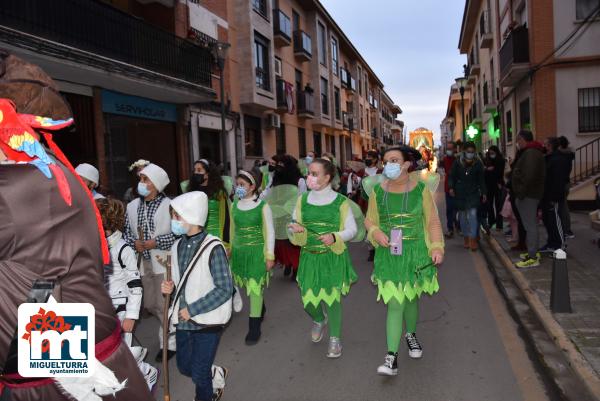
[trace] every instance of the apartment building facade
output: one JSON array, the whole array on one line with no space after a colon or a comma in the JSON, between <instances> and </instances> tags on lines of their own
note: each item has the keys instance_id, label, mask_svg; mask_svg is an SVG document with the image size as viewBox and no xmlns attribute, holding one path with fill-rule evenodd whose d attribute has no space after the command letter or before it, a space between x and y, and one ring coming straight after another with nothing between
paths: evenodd
<instances>
[{"instance_id":1,"label":"apartment building facade","mask_svg":"<svg viewBox=\"0 0 600 401\"><path fill-rule=\"evenodd\" d=\"M99 166L102 186L111 187L119 197L132 183L127 167L134 160L141 157L149 159L164 167L170 175L172 183L166 190L170 193L177 193L177 181L185 178L189 171L188 117L186 111L190 104L205 102L216 97L211 82L212 56L206 48L192 43L179 28L183 16L180 2L142 2L125 0L76 2L61 0L42 2L32 0L6 1L0 10L0 46L18 56L43 68L57 83L61 92L70 103L76 121L74 132L56 136L56 141L74 164L86 162Z\"/></svg>"},{"instance_id":2,"label":"apartment building facade","mask_svg":"<svg viewBox=\"0 0 600 401\"><path fill-rule=\"evenodd\" d=\"M509 156L513 156L516 150L515 134L521 129L531 129L538 139L563 135L568 137L574 148L582 148L600 138L600 49L597 44L600 39L600 0L466 0L459 44L460 53L467 55L468 78L473 100L467 122L477 126L481 135L479 141L483 148L495 143L501 144Z\"/></svg>"},{"instance_id":3,"label":"apartment building facade","mask_svg":"<svg viewBox=\"0 0 600 401\"><path fill-rule=\"evenodd\" d=\"M204 14L214 16L190 22L191 28L208 35L215 31L215 39L231 43L225 70L226 96L231 111L238 114L232 134L236 166L250 168L256 160L268 159L281 152L302 158L310 150L318 154L333 153L340 162L362 156L367 149L381 146L384 142L381 112L382 83L320 2L312 0L230 0L219 2L198 0L189 5L190 9L203 10ZM389 99L388 109L399 114L402 110ZM206 149L198 149L198 156L212 158ZM217 30L212 27L217 19L224 21Z\"/></svg>"}]
</instances>

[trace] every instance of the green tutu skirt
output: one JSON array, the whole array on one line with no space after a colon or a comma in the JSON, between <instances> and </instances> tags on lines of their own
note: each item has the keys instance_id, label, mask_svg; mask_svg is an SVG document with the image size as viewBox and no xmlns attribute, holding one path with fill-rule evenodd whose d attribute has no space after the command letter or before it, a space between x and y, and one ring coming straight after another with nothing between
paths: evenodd
<instances>
[{"instance_id":1,"label":"green tutu skirt","mask_svg":"<svg viewBox=\"0 0 600 401\"><path fill-rule=\"evenodd\" d=\"M377 300L383 299L386 304L393 298L402 304L406 298L410 301L420 297L424 293L432 295L440 289L437 278L437 269L433 264L424 240L417 241L405 241L402 256L392 255L389 248L378 247L375 252L374 267L374 278L378 288L378 295Z\"/></svg>"},{"instance_id":2,"label":"green tutu skirt","mask_svg":"<svg viewBox=\"0 0 600 401\"><path fill-rule=\"evenodd\" d=\"M266 269L266 263L263 248L262 246L241 246L232 248L231 259L231 269L235 283L238 287L246 289L248 295L254 294L259 296L262 295L264 287L268 286L270 274Z\"/></svg>"},{"instance_id":3,"label":"green tutu skirt","mask_svg":"<svg viewBox=\"0 0 600 401\"><path fill-rule=\"evenodd\" d=\"M323 253L312 253L303 249L300 258L300 262L297 276L297 280L301 291L302 300L305 307L310 303L317 307L322 301L331 306L335 301L339 302L342 295L347 295L352 284L357 281L357 275L353 268L349 254L347 250L343 253L338 255L330 251Z\"/></svg>"}]
</instances>

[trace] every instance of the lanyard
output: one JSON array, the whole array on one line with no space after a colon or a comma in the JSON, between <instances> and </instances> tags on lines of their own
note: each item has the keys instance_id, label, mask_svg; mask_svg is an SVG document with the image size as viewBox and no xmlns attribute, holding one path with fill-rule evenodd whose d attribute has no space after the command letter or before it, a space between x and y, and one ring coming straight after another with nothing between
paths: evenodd
<instances>
[{"instance_id":1,"label":"lanyard","mask_svg":"<svg viewBox=\"0 0 600 401\"><path fill-rule=\"evenodd\" d=\"M400 211L400 226L404 225L403 224L404 215L408 210L408 195L409 181L407 181L406 190L404 193L403 202L403 206ZM390 230L393 229L392 224L390 217L389 207L388 202L388 191L384 189L384 202L386 209L388 224L390 226ZM389 187L389 180L387 183Z\"/></svg>"}]
</instances>

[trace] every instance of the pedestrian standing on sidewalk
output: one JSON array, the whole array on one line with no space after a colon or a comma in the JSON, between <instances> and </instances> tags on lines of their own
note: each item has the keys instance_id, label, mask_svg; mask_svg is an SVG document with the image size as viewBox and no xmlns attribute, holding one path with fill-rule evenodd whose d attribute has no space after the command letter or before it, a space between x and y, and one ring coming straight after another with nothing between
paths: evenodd
<instances>
[{"instance_id":1,"label":"pedestrian standing on sidewalk","mask_svg":"<svg viewBox=\"0 0 600 401\"><path fill-rule=\"evenodd\" d=\"M250 301L249 330L244 341L248 345L254 345L259 341L261 334L261 324L266 310L263 297L264 289L269 283L270 272L274 265L274 258L275 236L271 209L267 203L259 199L257 188L260 178L246 171L240 171L236 179L235 193L236 197L232 207L232 219L231 238L232 242L231 255L231 268L236 285L241 288L245 288Z\"/></svg>"},{"instance_id":2,"label":"pedestrian standing on sidewalk","mask_svg":"<svg viewBox=\"0 0 600 401\"><path fill-rule=\"evenodd\" d=\"M570 212L567 200L570 192L570 178L575 158L575 154L570 146L569 140L565 136L561 136L558 138L559 142L559 151L567 157L570 162L567 171L569 179L567 182L565 190L565 198L559 205L559 212L566 239L574 239L575 236L571 228L571 223Z\"/></svg>"},{"instance_id":3,"label":"pedestrian standing on sidewalk","mask_svg":"<svg viewBox=\"0 0 600 401\"><path fill-rule=\"evenodd\" d=\"M512 227L511 229L511 236L512 242L509 243L512 251L517 251L521 252L527 250L526 241L526 232L516 204L516 198L512 184L512 176L515 164L523 152L523 150L518 149L513 160L510 164L510 170L507 176L506 186L508 191L508 197L513 215L517 223L517 231L516 236Z\"/></svg>"},{"instance_id":4,"label":"pedestrian standing on sidewalk","mask_svg":"<svg viewBox=\"0 0 600 401\"><path fill-rule=\"evenodd\" d=\"M543 215L543 219L547 232L547 243L540 249L540 253L551 253L558 249L563 249L565 245L565 237L560 216L559 209L560 204L565 202L566 198L566 189L569 178L569 168L572 162L568 155L559 150L559 142L558 138L552 137L545 141L546 154L545 159L546 170L544 195L541 206Z\"/></svg>"},{"instance_id":5,"label":"pedestrian standing on sidewalk","mask_svg":"<svg viewBox=\"0 0 600 401\"><path fill-rule=\"evenodd\" d=\"M147 383L151 392L158 380L158 369L143 361L148 353L146 348L132 345L133 332L135 324L139 317L143 293L141 277L137 264L135 252L123 239L122 229L125 223L125 208L121 200L101 198L96 200L96 204L99 210L110 253L111 264L105 271L105 281L106 287L116 313L121 323L123 340L127 345L136 360L137 364Z\"/></svg>"},{"instance_id":6,"label":"pedestrian standing on sidewalk","mask_svg":"<svg viewBox=\"0 0 600 401\"><path fill-rule=\"evenodd\" d=\"M194 174L190 180L189 191L198 191L203 192L207 195L209 207L208 216L205 229L210 234L217 237L222 240L226 248L229 249L230 221L229 200L223 179L216 164L202 158L194 164Z\"/></svg>"},{"instance_id":7,"label":"pedestrian standing on sidewalk","mask_svg":"<svg viewBox=\"0 0 600 401\"><path fill-rule=\"evenodd\" d=\"M446 207L446 217L447 227L446 238L453 238L456 224L456 213L454 197L450 196L448 183L451 171L456 159L456 144L453 142L448 142L446 148L446 153L442 161L442 165L444 169L444 187Z\"/></svg>"},{"instance_id":8,"label":"pedestrian standing on sidewalk","mask_svg":"<svg viewBox=\"0 0 600 401\"><path fill-rule=\"evenodd\" d=\"M546 171L543 149L543 145L539 142L534 140L532 132L527 130L521 130L517 137L517 145L522 152L514 165L512 173L512 186L515 197L515 202L526 232L527 255L521 261L516 263L517 267L522 268L539 266L540 259L538 251L539 247L539 237L537 225L537 213L540 202L543 197Z\"/></svg>"},{"instance_id":9,"label":"pedestrian standing on sidewalk","mask_svg":"<svg viewBox=\"0 0 600 401\"><path fill-rule=\"evenodd\" d=\"M313 321L311 338L314 343L321 342L325 327L329 321L329 342L327 358L339 358L342 354L341 330L342 322L342 311L341 298L349 293L350 287L357 279L346 244L357 234L357 226L349 202L346 197L334 191L330 184L336 173L334 164L324 159L316 159L309 167L308 186L311 191L300 196L292 216L293 220L289 227L292 243L302 248L297 279L300 289L304 308Z\"/></svg>"},{"instance_id":10,"label":"pedestrian standing on sidewalk","mask_svg":"<svg viewBox=\"0 0 600 401\"><path fill-rule=\"evenodd\" d=\"M368 238L376 249L374 278L378 287L378 300L382 300L387 306L386 334L388 351L384 363L377 370L377 374L393 376L397 374L398 352L404 324L406 324L405 338L407 343L409 356L414 359L422 357L423 349L416 336L419 297L425 293L432 295L439 290L436 266L442 264L444 253L444 244L443 233L432 191L421 179L421 173L411 173L421 156L416 149L403 146L388 149L384 155L384 174L386 181L376 185L369 199L369 207L365 224L368 231Z\"/></svg>"},{"instance_id":11,"label":"pedestrian standing on sidewalk","mask_svg":"<svg viewBox=\"0 0 600 401\"><path fill-rule=\"evenodd\" d=\"M137 188L140 197L130 202L127 206L124 239L138 254L142 253L142 264L141 269L142 283L144 290L143 307L156 317L162 323L164 299L160 290L160 286L165 274L165 268L156 257L166 259L168 253L176 239L170 228L170 199L162 192L169 183L169 178L166 172L160 167L154 164L148 164L140 173L140 181ZM176 347L175 338L170 335L168 345L168 355L169 359L175 355ZM162 348L163 330L161 324L158 330L159 342ZM157 362L162 361L162 350L159 351L156 357ZM138 227L142 233L142 237L139 236Z\"/></svg>"},{"instance_id":12,"label":"pedestrian standing on sidewalk","mask_svg":"<svg viewBox=\"0 0 600 401\"><path fill-rule=\"evenodd\" d=\"M172 280L161 282L161 290L163 294L173 294L169 314L170 329L175 326L178 352L177 357L177 367L182 374L191 378L195 386L195 401L215 401L221 399L223 389L213 390L213 365L223 328L229 322L232 312L233 283L225 249L220 239L204 231L208 213L208 197L204 192L192 191L176 198L170 203L173 210L171 224L172 232L181 238L172 246Z\"/></svg>"},{"instance_id":13,"label":"pedestrian standing on sidewalk","mask_svg":"<svg viewBox=\"0 0 600 401\"><path fill-rule=\"evenodd\" d=\"M485 179L487 191L487 203L483 206L487 206L487 226L491 228L495 226L497 231L503 231L503 221L501 213L504 202L505 195L504 180L504 172L506 164L504 157L498 147L494 145L489 148L485 160Z\"/></svg>"},{"instance_id":14,"label":"pedestrian standing on sidewalk","mask_svg":"<svg viewBox=\"0 0 600 401\"><path fill-rule=\"evenodd\" d=\"M458 212L460 221L461 228L464 238L464 248L474 251L478 250L479 223L478 216L478 209L482 203L486 203L487 193L484 176L484 168L483 164L476 154L476 145L472 142L467 142L464 146L464 151L459 158L454 164L450 173L449 184L449 192L450 196L454 197L455 207Z\"/></svg>"}]
</instances>

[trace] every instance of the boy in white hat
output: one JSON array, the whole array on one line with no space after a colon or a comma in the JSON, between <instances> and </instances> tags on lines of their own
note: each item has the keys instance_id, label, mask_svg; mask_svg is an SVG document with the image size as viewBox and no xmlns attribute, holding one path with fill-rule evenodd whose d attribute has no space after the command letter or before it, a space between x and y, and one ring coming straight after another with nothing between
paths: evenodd
<instances>
[{"instance_id":1,"label":"boy in white hat","mask_svg":"<svg viewBox=\"0 0 600 401\"><path fill-rule=\"evenodd\" d=\"M124 234L125 241L138 252L142 254L140 270L142 274L142 282L144 290L143 307L158 318L161 323L158 330L159 343L162 348L162 324L164 299L159 288L164 279L165 269L158 259L164 260L176 239L175 235L171 231L170 205L171 200L162 192L170 182L166 171L154 164L148 164L140 173L140 181L137 189L140 197L135 199L128 204ZM175 355L176 347L174 336L170 336L168 346L168 355L169 359ZM158 351L156 358L158 362L162 361L162 350Z\"/></svg>"},{"instance_id":2,"label":"boy in white hat","mask_svg":"<svg viewBox=\"0 0 600 401\"><path fill-rule=\"evenodd\" d=\"M208 198L203 192L193 191L175 198L170 204L173 210L171 224L173 233L182 237L172 246L172 281L163 281L161 288L163 294L172 294L172 305L169 314L170 325L176 327L177 355L177 365L180 372L185 375L191 377L196 387L195 401L211 401L221 399L222 388L213 393L212 373L211 368L214 361L219 341L224 326L230 320L232 309L233 282L224 246L220 239L207 233L204 229L208 213Z\"/></svg>"},{"instance_id":3,"label":"boy in white hat","mask_svg":"<svg viewBox=\"0 0 600 401\"><path fill-rule=\"evenodd\" d=\"M78 165L75 169L76 173L81 177L84 182L86 186L91 192L93 196L94 200L104 198L104 196L96 191L99 184L99 171L92 165L87 163L83 163Z\"/></svg>"}]
</instances>

